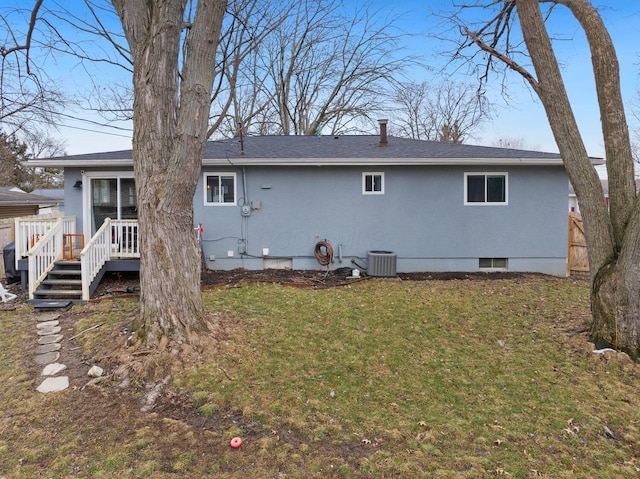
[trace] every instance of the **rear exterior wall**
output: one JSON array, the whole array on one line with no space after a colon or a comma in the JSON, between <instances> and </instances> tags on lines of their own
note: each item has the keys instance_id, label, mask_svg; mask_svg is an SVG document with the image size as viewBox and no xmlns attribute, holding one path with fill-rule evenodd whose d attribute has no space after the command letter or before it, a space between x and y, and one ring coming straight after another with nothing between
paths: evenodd
<instances>
[{"instance_id":1,"label":"rear exterior wall","mask_svg":"<svg viewBox=\"0 0 640 479\"><path fill-rule=\"evenodd\" d=\"M568 181L564 168L519 166L503 167L350 167L313 166L295 167L228 167L206 167L200 177L194 200L194 225L203 224L202 249L206 266L211 269L287 267L295 269L325 269L314 258L314 248L321 239L330 242L334 250L334 261L328 268L353 267L366 268L367 251L389 251L397 255L397 272L436 271L479 271L479 258L506 258L508 271L542 273L562 276L566 274ZM508 181L507 205L464 205L465 173L507 173ZM204 178L206 173L234 173L236 178L236 204L205 206ZM82 177L80 169L66 168L65 173L65 214L77 216L78 231L82 231L88 195L72 185ZM367 173L384 173L384 194L363 194L362 174Z\"/></svg>"},{"instance_id":2,"label":"rear exterior wall","mask_svg":"<svg viewBox=\"0 0 640 479\"><path fill-rule=\"evenodd\" d=\"M289 267L296 269L323 269L313 256L317 241L328 240L334 249L334 261L329 267L366 267L367 251L389 251L397 255L397 272L434 271L479 271L479 258L506 258L508 271L537 272L562 276L566 274L568 180L563 168L559 167L372 167L306 167L287 167L206 168L201 176L194 202L194 222L203 224L202 247L207 267L214 269ZM507 205L464 205L465 172L507 173L508 183ZM206 173L236 173L237 204L233 206L205 206L203 180ZM384 173L384 194L363 194L362 172ZM242 205L248 214L242 216Z\"/></svg>"}]
</instances>

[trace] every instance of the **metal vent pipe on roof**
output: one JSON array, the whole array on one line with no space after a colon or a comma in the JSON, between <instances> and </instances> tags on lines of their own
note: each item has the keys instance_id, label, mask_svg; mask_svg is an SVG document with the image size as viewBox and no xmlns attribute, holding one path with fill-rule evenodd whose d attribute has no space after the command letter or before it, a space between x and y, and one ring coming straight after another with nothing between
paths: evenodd
<instances>
[{"instance_id":1,"label":"metal vent pipe on roof","mask_svg":"<svg viewBox=\"0 0 640 479\"><path fill-rule=\"evenodd\" d=\"M387 129L387 124L388 120L386 119L381 119L377 121L379 121L380 131L380 140L379 145L380 147L384 147L388 146Z\"/></svg>"}]
</instances>

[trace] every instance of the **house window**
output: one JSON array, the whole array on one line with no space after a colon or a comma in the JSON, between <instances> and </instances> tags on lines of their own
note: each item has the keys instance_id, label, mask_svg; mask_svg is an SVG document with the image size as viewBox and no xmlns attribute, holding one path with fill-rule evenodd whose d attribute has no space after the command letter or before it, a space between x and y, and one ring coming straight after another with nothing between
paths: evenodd
<instances>
[{"instance_id":1,"label":"house window","mask_svg":"<svg viewBox=\"0 0 640 479\"><path fill-rule=\"evenodd\" d=\"M380 172L363 172L362 177L362 193L367 195L376 194L384 194L384 173Z\"/></svg>"},{"instance_id":2,"label":"house window","mask_svg":"<svg viewBox=\"0 0 640 479\"><path fill-rule=\"evenodd\" d=\"M236 177L235 173L208 173L204 175L204 185L205 205L236 205Z\"/></svg>"},{"instance_id":3,"label":"house window","mask_svg":"<svg viewBox=\"0 0 640 479\"><path fill-rule=\"evenodd\" d=\"M479 269L484 270L507 270L508 262L507 258L479 258Z\"/></svg>"},{"instance_id":4,"label":"house window","mask_svg":"<svg viewBox=\"0 0 640 479\"><path fill-rule=\"evenodd\" d=\"M465 193L464 204L507 204L508 181L508 177L507 173L465 173Z\"/></svg>"}]
</instances>

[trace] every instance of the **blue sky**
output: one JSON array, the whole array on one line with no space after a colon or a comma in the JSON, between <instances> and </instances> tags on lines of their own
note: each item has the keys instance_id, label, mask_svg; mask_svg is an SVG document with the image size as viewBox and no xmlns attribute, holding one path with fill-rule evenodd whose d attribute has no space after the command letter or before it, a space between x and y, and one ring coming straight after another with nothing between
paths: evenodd
<instances>
[{"instance_id":1,"label":"blue sky","mask_svg":"<svg viewBox=\"0 0 640 479\"><path fill-rule=\"evenodd\" d=\"M554 14L552 27L564 40L556 42L565 80L578 122L589 153L594 156L603 156L604 152L588 48L578 25L570 17L564 7L559 7ZM539 102L517 74L511 72L507 78L510 101L506 103L500 94L501 84L497 79L487 85L487 92L496 104L496 115L471 142L478 144L493 145L501 139L523 139L527 148L548 151L557 151L544 111ZM620 64L624 99L629 105L638 99L637 85L640 68L640 48L637 41L640 35L640 2L625 0L593 0L594 5L599 7L616 46ZM398 0L392 4L397 13L408 12L403 18L401 27L414 35L406 42L407 53L420 55L426 63L438 69L444 63L442 43L428 37L426 33L434 30L436 19L429 13L433 10L445 10L451 7L450 0ZM66 143L68 153L73 154L130 148L130 138L126 132L111 130L104 130L106 134L99 133L100 128L93 125L69 121L74 128L61 128L60 132ZM434 80L433 72L415 71L415 81ZM459 81L475 81L472 77L457 72L455 79ZM388 0L374 0L374 4L384 9L390 8ZM634 119L627 108L628 122L633 123ZM81 67L70 65L70 71L79 71ZM355 5L357 0L344 0L347 5L350 1ZM84 131L76 128L85 128L93 131Z\"/></svg>"},{"instance_id":2,"label":"blue sky","mask_svg":"<svg viewBox=\"0 0 640 479\"><path fill-rule=\"evenodd\" d=\"M550 28L560 40L553 42L561 65L566 86L589 155L604 157L604 149L600 127L600 120L588 46L580 27L565 7L558 6L551 17ZM502 96L500 79L494 78L486 87L487 94L493 99L497 107L496 117L484 127L474 142L491 145L503 138L523 138L527 148L558 152L543 108L536 96L515 72L510 72L507 77L509 101L505 101ZM640 47L637 40L640 35L640 2L624 0L592 0L593 5L599 9L616 47L620 65L623 96L627 105L627 117L633 131L635 119L631 114L630 104L638 102L638 81L640 70ZM418 32L423 25L428 27L434 24L434 20L420 13L425 4L437 11L450 8L451 2L446 0L431 1L406 0L396 3L415 10L407 27ZM420 49L418 36L415 43L416 51L443 50L434 40L428 38ZM437 54L429 59L436 65L440 61ZM457 74L457 80L465 80L465 75ZM467 76L466 81L475 80Z\"/></svg>"}]
</instances>

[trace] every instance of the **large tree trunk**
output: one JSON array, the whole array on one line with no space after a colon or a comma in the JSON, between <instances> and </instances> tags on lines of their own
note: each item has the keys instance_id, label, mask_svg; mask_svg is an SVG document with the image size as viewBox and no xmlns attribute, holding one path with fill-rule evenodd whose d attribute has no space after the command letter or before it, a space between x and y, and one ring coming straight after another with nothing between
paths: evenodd
<instances>
[{"instance_id":1,"label":"large tree trunk","mask_svg":"<svg viewBox=\"0 0 640 479\"><path fill-rule=\"evenodd\" d=\"M517 10L525 41L535 69L537 80L531 81L543 104L557 144L578 199L584 219L592 282L591 298L593 319L592 340L601 345L610 345L628 352L633 358L640 355L640 207L636 199L631 151L627 126L620 92L619 69L616 53L609 35L597 12L587 0L555 0L569 8L585 30L590 45L601 115L610 183L611 213L607 211L598 177L589 160L574 117L544 23L538 0L516 0Z\"/></svg>"},{"instance_id":2,"label":"large tree trunk","mask_svg":"<svg viewBox=\"0 0 640 479\"><path fill-rule=\"evenodd\" d=\"M183 33L186 0L169 0L154 2L143 0L113 0L122 22L131 51L134 68L134 109L133 160L138 199L139 227L141 250L141 309L136 328L149 346L163 345L167 342L193 342L198 332L206 328L200 288L200 255L194 235L193 200L201 168L202 155L206 140L211 93L214 77L215 54L227 0L202 0L198 2L195 18L187 30L184 49L180 38ZM183 67L179 77L179 59L181 54Z\"/></svg>"}]
</instances>

